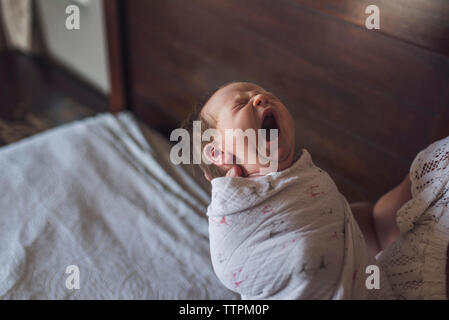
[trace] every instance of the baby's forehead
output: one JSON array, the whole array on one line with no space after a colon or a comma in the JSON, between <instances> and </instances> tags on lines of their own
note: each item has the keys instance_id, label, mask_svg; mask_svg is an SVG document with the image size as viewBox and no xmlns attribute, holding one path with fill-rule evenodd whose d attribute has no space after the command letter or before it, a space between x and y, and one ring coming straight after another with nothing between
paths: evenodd
<instances>
[{"instance_id":1,"label":"baby's forehead","mask_svg":"<svg viewBox=\"0 0 449 320\"><path fill-rule=\"evenodd\" d=\"M239 82L235 83L232 83L223 87L216 92L213 96L215 96L219 98L228 99L232 99L239 95L240 94L249 92L254 91L265 91L264 89L257 85L252 83L246 82Z\"/></svg>"},{"instance_id":2,"label":"baby's forehead","mask_svg":"<svg viewBox=\"0 0 449 320\"><path fill-rule=\"evenodd\" d=\"M220 107L229 102L237 98L241 95L253 91L266 91L262 88L252 83L246 82L239 82L237 83L232 83L225 86L216 91L207 102L202 110L202 114L208 114L213 116L219 111Z\"/></svg>"}]
</instances>

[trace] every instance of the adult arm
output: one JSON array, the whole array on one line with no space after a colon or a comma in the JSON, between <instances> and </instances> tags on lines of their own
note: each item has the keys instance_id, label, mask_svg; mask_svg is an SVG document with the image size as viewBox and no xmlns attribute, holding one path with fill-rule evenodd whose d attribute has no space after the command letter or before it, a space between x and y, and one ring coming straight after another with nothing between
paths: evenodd
<instances>
[{"instance_id":1,"label":"adult arm","mask_svg":"<svg viewBox=\"0 0 449 320\"><path fill-rule=\"evenodd\" d=\"M408 201L412 198L411 189L411 182L408 175L398 186L397 186L381 197L374 206L373 213L374 225L376 232L380 249L383 250L396 240L400 232L396 222L397 211Z\"/></svg>"}]
</instances>

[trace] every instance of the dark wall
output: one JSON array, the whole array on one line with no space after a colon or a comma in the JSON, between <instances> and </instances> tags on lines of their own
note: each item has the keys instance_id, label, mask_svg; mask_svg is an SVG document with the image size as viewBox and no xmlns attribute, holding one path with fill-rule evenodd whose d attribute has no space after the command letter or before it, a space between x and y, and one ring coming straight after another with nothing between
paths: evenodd
<instances>
[{"instance_id":1,"label":"dark wall","mask_svg":"<svg viewBox=\"0 0 449 320\"><path fill-rule=\"evenodd\" d=\"M310 151L316 163L328 171L349 200L373 200L403 179L416 153L431 142L449 134L449 2L444 0L388 0L375 2L360 0L279 0L157 1L134 0L124 1L126 69L131 106L137 114L151 125L166 133L173 128L186 116L194 102L207 90L230 81L239 80L253 81L278 95L292 112L296 122L298 144ZM365 26L365 9L368 4L377 4L380 8L381 30L367 30Z\"/></svg>"}]
</instances>

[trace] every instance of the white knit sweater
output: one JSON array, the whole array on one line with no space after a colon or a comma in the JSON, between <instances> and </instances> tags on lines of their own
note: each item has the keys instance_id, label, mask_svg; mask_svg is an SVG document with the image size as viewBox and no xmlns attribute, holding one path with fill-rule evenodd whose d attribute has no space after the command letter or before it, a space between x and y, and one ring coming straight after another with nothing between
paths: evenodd
<instances>
[{"instance_id":1,"label":"white knit sweater","mask_svg":"<svg viewBox=\"0 0 449 320\"><path fill-rule=\"evenodd\" d=\"M432 144L418 154L411 165L410 172L412 199L405 204L397 213L397 223L401 232L398 240L383 251L378 256L379 262L385 271L395 293L399 299L447 299L446 292L446 271L447 251L449 240L449 137Z\"/></svg>"}]
</instances>

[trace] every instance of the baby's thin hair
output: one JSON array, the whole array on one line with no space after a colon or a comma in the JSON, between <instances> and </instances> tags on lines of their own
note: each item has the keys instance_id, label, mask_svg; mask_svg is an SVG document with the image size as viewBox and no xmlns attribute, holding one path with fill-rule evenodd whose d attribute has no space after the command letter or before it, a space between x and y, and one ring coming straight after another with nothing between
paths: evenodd
<instances>
[{"instance_id":1,"label":"baby's thin hair","mask_svg":"<svg viewBox=\"0 0 449 320\"><path fill-rule=\"evenodd\" d=\"M201 112L206 103L208 102L215 92L231 83L228 83L205 93L193 106L192 110L182 124L182 128L187 129L191 137L193 137L193 121L200 121L201 125L201 137L207 129L216 128L216 123L210 123L205 117L201 115ZM219 167L213 164L206 164L201 161L200 165L199 165L203 172L207 175L212 179L218 177L225 176L226 172ZM198 159L202 159L202 154L205 147L210 141L201 141L201 145L200 150L196 149L191 138L191 142L190 146L193 153L197 153Z\"/></svg>"}]
</instances>

